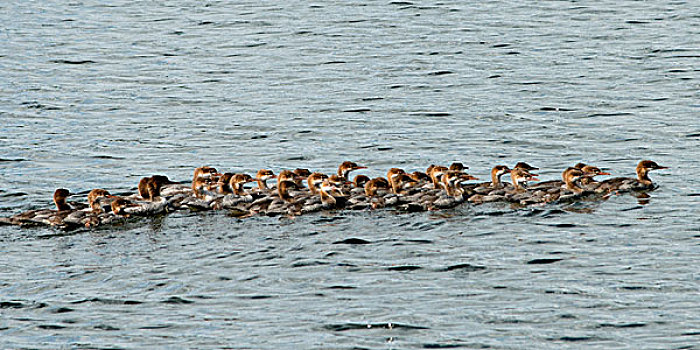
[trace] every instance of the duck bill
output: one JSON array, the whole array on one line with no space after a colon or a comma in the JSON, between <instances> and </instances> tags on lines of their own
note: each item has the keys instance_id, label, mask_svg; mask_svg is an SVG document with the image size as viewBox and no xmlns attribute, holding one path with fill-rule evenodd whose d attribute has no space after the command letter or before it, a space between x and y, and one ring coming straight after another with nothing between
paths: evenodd
<instances>
[{"instance_id":1,"label":"duck bill","mask_svg":"<svg viewBox=\"0 0 700 350\"><path fill-rule=\"evenodd\" d=\"M659 167L654 168L658 170L663 169L669 169L669 167L663 166L657 166Z\"/></svg>"},{"instance_id":2,"label":"duck bill","mask_svg":"<svg viewBox=\"0 0 700 350\"><path fill-rule=\"evenodd\" d=\"M595 175L611 175L611 173L607 172L601 172L597 174Z\"/></svg>"},{"instance_id":3,"label":"duck bill","mask_svg":"<svg viewBox=\"0 0 700 350\"><path fill-rule=\"evenodd\" d=\"M365 166L358 166L354 168L354 170L367 169L367 167Z\"/></svg>"}]
</instances>

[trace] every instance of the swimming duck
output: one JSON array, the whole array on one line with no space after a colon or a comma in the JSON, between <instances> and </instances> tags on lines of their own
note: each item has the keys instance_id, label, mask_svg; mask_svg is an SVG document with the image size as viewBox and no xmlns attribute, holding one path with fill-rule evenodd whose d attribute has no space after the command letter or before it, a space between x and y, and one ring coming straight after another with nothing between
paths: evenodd
<instances>
[{"instance_id":1,"label":"swimming duck","mask_svg":"<svg viewBox=\"0 0 700 350\"><path fill-rule=\"evenodd\" d=\"M323 204L324 209L338 209L344 207L347 199L340 189L337 185L337 181L331 181L331 179L334 175L323 181L320 187L320 194L321 200Z\"/></svg>"},{"instance_id":2,"label":"swimming duck","mask_svg":"<svg viewBox=\"0 0 700 350\"><path fill-rule=\"evenodd\" d=\"M462 187L461 183L465 181L474 180L479 180L477 178L461 171L450 170L443 175L442 176L442 185L445 190L449 196L458 197L462 197L465 191Z\"/></svg>"},{"instance_id":3,"label":"swimming duck","mask_svg":"<svg viewBox=\"0 0 700 350\"><path fill-rule=\"evenodd\" d=\"M258 185L258 189L262 191L266 191L269 190L268 186L266 182L267 181L276 178L276 175L271 171L273 170L266 169L262 169L257 172L256 176L256 180Z\"/></svg>"},{"instance_id":4,"label":"swimming duck","mask_svg":"<svg viewBox=\"0 0 700 350\"><path fill-rule=\"evenodd\" d=\"M132 215L141 216L157 215L166 211L167 207L167 202L165 198L161 197L151 202L136 202L120 197L116 197L111 203L111 209L114 214L127 217Z\"/></svg>"},{"instance_id":5,"label":"swimming duck","mask_svg":"<svg viewBox=\"0 0 700 350\"><path fill-rule=\"evenodd\" d=\"M419 171L415 171L409 174L409 176L415 180L417 182L422 184L431 182L431 179L429 175L423 172Z\"/></svg>"},{"instance_id":6,"label":"swimming duck","mask_svg":"<svg viewBox=\"0 0 700 350\"><path fill-rule=\"evenodd\" d=\"M295 180L298 189L304 188L303 181L308 179L308 178L312 173L309 169L303 168L298 168L293 171L294 175L296 175Z\"/></svg>"},{"instance_id":7,"label":"swimming duck","mask_svg":"<svg viewBox=\"0 0 700 350\"><path fill-rule=\"evenodd\" d=\"M390 188L390 184L386 179L381 177L376 178L372 179L365 184L364 190L367 197L373 197L378 195L378 191L382 190L387 192Z\"/></svg>"},{"instance_id":8,"label":"swimming duck","mask_svg":"<svg viewBox=\"0 0 700 350\"><path fill-rule=\"evenodd\" d=\"M353 162L349 161L344 161L339 167L337 172L338 176L339 176L346 181L347 181L349 180L348 176L351 171L362 169L367 169L367 167L363 166L359 166L359 165Z\"/></svg>"},{"instance_id":9,"label":"swimming duck","mask_svg":"<svg viewBox=\"0 0 700 350\"><path fill-rule=\"evenodd\" d=\"M114 197L107 190L101 189L94 189L89 192L87 197L89 206L93 212L100 213L109 211Z\"/></svg>"},{"instance_id":10,"label":"swimming duck","mask_svg":"<svg viewBox=\"0 0 700 350\"><path fill-rule=\"evenodd\" d=\"M368 176L364 175L356 175L353 180L352 183L355 188L364 188L365 184L371 180Z\"/></svg>"},{"instance_id":11,"label":"swimming duck","mask_svg":"<svg viewBox=\"0 0 700 350\"><path fill-rule=\"evenodd\" d=\"M252 178L249 174L238 173L240 174L235 174L229 179L229 184L232 190L233 194L240 196L244 196L247 195L244 186L245 184L257 181L259 179Z\"/></svg>"},{"instance_id":12,"label":"swimming duck","mask_svg":"<svg viewBox=\"0 0 700 350\"><path fill-rule=\"evenodd\" d=\"M315 172L308 176L307 181L308 187L311 193L315 195L319 193L318 189L324 180L328 178L328 176L322 173Z\"/></svg>"},{"instance_id":13,"label":"swimming duck","mask_svg":"<svg viewBox=\"0 0 700 350\"><path fill-rule=\"evenodd\" d=\"M619 177L601 181L599 186L596 189L597 192L604 191L612 192L617 191L641 191L652 190L656 187L648 175L649 172L654 170L669 169L665 166L662 166L651 160L641 160L636 167L637 178Z\"/></svg>"},{"instance_id":14,"label":"swimming duck","mask_svg":"<svg viewBox=\"0 0 700 350\"><path fill-rule=\"evenodd\" d=\"M514 188L514 192L524 192L525 190L524 186L526 185L528 181L539 181L535 174L532 174L523 168L517 168L512 169L510 173L511 178Z\"/></svg>"},{"instance_id":15,"label":"swimming duck","mask_svg":"<svg viewBox=\"0 0 700 350\"><path fill-rule=\"evenodd\" d=\"M435 189L437 189L442 188L441 179L443 175L448 171L450 170L446 167L442 166L431 166L433 167L429 169L428 175L430 176Z\"/></svg>"},{"instance_id":16,"label":"swimming duck","mask_svg":"<svg viewBox=\"0 0 700 350\"><path fill-rule=\"evenodd\" d=\"M539 168L532 166L527 163L523 162L520 162L516 163L513 169L522 169L528 172L534 171L535 170L539 170Z\"/></svg>"},{"instance_id":17,"label":"swimming duck","mask_svg":"<svg viewBox=\"0 0 700 350\"><path fill-rule=\"evenodd\" d=\"M391 190L395 193L396 189L397 185L396 187L395 181L398 176L406 173L403 169L397 168L392 168L388 170L386 179L387 179L391 187Z\"/></svg>"},{"instance_id":18,"label":"swimming duck","mask_svg":"<svg viewBox=\"0 0 700 350\"><path fill-rule=\"evenodd\" d=\"M469 168L463 165L463 163L459 162L453 162L448 169L448 170L452 171L456 171L461 172Z\"/></svg>"},{"instance_id":19,"label":"swimming duck","mask_svg":"<svg viewBox=\"0 0 700 350\"><path fill-rule=\"evenodd\" d=\"M282 171L278 177L278 182L277 189L279 197L283 200L289 203L295 203L294 196L289 193L290 189L298 189L295 180L294 182L294 177L284 178ZM282 180L280 181L280 177Z\"/></svg>"},{"instance_id":20,"label":"swimming duck","mask_svg":"<svg viewBox=\"0 0 700 350\"><path fill-rule=\"evenodd\" d=\"M506 174L510 174L511 170L508 166L504 165L497 165L492 168L491 173L491 181L478 184L473 188L476 193L482 195L487 195L495 190L503 189L504 185L501 181L501 177Z\"/></svg>"},{"instance_id":21,"label":"swimming duck","mask_svg":"<svg viewBox=\"0 0 700 350\"><path fill-rule=\"evenodd\" d=\"M69 190L62 188L60 188L54 191L53 200L56 209L44 209L32 210L17 214L7 219L7 223L15 225L25 226L44 225L61 225L64 218L77 208L75 208L66 202L66 200L71 194Z\"/></svg>"}]
</instances>

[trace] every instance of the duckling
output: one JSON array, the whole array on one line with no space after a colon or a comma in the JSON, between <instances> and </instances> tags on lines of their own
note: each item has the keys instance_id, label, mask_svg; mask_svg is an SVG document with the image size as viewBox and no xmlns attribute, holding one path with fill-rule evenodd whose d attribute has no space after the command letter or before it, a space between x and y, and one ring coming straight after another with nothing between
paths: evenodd
<instances>
[{"instance_id":1,"label":"duckling","mask_svg":"<svg viewBox=\"0 0 700 350\"><path fill-rule=\"evenodd\" d=\"M289 189L298 189L293 177L287 178L285 179L283 175L284 172L281 172L278 179L284 178L283 180L278 181L277 189L279 197L283 200L289 203L294 203L294 196L289 193Z\"/></svg>"},{"instance_id":2,"label":"duckling","mask_svg":"<svg viewBox=\"0 0 700 350\"><path fill-rule=\"evenodd\" d=\"M369 182L371 180L368 176L364 175L356 175L353 180L352 182L354 187L357 188L361 188L363 189L367 182Z\"/></svg>"},{"instance_id":3,"label":"duckling","mask_svg":"<svg viewBox=\"0 0 700 350\"><path fill-rule=\"evenodd\" d=\"M239 215L237 216L243 216L248 213L247 204L252 203L256 199L253 195L246 192L244 185L247 183L255 182L257 180L246 174L239 173L232 176L229 181L229 185L233 192L221 198L221 202L214 205L218 208L238 211ZM256 196L259 198L263 196Z\"/></svg>"},{"instance_id":4,"label":"duckling","mask_svg":"<svg viewBox=\"0 0 700 350\"><path fill-rule=\"evenodd\" d=\"M206 180L206 182L210 183L218 181L218 177L222 175L215 170L217 169L209 166L203 166L195 169L193 176L193 182L200 178Z\"/></svg>"},{"instance_id":5,"label":"duckling","mask_svg":"<svg viewBox=\"0 0 700 350\"><path fill-rule=\"evenodd\" d=\"M352 185L349 191L349 194L353 197L360 196L365 197L365 190L364 188L367 183L372 180L367 176L365 175L356 175L352 181Z\"/></svg>"}]
</instances>

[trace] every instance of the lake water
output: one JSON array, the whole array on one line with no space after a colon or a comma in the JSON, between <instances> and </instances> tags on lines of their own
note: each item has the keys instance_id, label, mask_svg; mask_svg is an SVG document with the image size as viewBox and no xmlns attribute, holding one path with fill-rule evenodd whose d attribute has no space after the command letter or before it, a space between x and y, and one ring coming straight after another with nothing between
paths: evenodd
<instances>
[{"instance_id":1,"label":"lake water","mask_svg":"<svg viewBox=\"0 0 700 350\"><path fill-rule=\"evenodd\" d=\"M255 1L10 1L0 3L0 216L49 205L54 188L64 187L80 193L99 186L115 192L133 191L140 177L160 172L180 181L189 179L195 166L209 165L234 172L303 167L331 173L345 159L370 167L362 173L378 177L394 166L415 170L461 160L483 179L493 165L525 161L541 168L541 179L558 179L563 168L582 161L604 167L617 176L633 176L637 161L649 158L671 168L651 174L660 187L645 200L626 195L604 201L515 209L503 204L460 207L450 211L402 214L391 211L321 213L289 219L258 217L241 220L219 212L173 214L90 231L64 232L51 229L0 228L0 348L55 348L416 349L446 348L543 349L699 349L700 339L700 180L700 62L698 2L690 1L560 1L520 2L405 1L283 2Z\"/></svg>"}]
</instances>

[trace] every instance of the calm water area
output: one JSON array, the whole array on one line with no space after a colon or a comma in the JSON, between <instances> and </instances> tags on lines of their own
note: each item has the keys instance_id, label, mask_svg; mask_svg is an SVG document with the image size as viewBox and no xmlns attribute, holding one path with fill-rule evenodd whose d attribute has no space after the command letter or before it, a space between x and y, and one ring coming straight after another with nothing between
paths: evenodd
<instances>
[{"instance_id":1,"label":"calm water area","mask_svg":"<svg viewBox=\"0 0 700 350\"><path fill-rule=\"evenodd\" d=\"M633 176L637 162L648 158L670 168L650 174L659 187L645 199L625 194L602 201L518 208L504 204L464 205L452 210L403 214L393 210L325 212L292 218L234 218L223 212L179 212L113 227L76 231L0 226L0 349L154 349L700 349L700 3L696 1L316 1L2 1L0 7L0 217L50 205L53 190L62 186L78 193L100 187L117 193L133 191L140 177L163 173L176 180L189 180L195 167L207 165L234 172L307 168L332 174L341 162L349 159L369 168L358 173L379 177L392 167L423 171L428 165L462 161L472 174L486 180L492 166L525 161L541 168L541 180L559 179L562 169L581 161L603 167L616 176Z\"/></svg>"}]
</instances>

